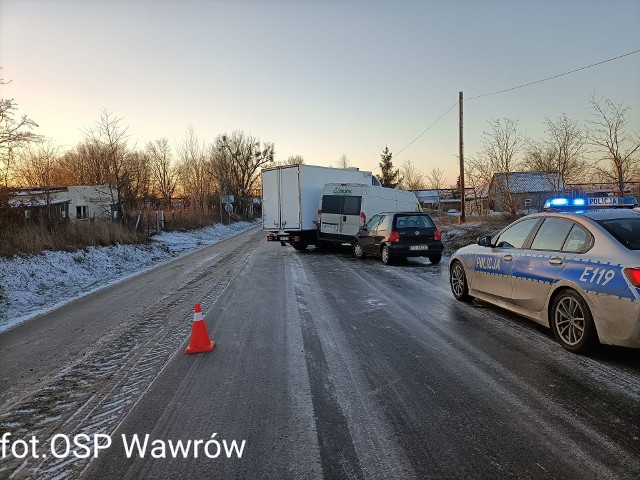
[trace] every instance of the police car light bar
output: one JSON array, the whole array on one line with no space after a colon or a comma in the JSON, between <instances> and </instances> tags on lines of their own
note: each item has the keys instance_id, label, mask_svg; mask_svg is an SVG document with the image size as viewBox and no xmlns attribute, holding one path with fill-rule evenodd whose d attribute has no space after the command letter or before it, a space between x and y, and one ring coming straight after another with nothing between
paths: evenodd
<instances>
[{"instance_id":1,"label":"police car light bar","mask_svg":"<svg viewBox=\"0 0 640 480\"><path fill-rule=\"evenodd\" d=\"M596 197L574 198L557 197L547 200L544 205L544 209L552 209L561 207L568 208L574 207L587 208L629 208L636 207L639 203L635 197Z\"/></svg>"}]
</instances>

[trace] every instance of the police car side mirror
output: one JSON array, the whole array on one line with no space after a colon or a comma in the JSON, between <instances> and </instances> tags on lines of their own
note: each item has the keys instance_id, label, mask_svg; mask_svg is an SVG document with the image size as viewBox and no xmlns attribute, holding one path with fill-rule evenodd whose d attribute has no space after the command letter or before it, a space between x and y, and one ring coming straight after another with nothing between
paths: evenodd
<instances>
[{"instance_id":1,"label":"police car side mirror","mask_svg":"<svg viewBox=\"0 0 640 480\"><path fill-rule=\"evenodd\" d=\"M493 246L491 245L492 237L490 236L482 236L484 237L479 237L477 241L477 244L481 246L489 247Z\"/></svg>"}]
</instances>

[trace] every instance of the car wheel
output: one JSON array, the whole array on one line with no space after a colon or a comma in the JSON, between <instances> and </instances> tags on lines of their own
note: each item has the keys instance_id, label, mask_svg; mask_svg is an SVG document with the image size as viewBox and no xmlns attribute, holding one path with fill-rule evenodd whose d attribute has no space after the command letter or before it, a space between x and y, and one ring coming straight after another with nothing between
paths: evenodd
<instances>
[{"instance_id":1,"label":"car wheel","mask_svg":"<svg viewBox=\"0 0 640 480\"><path fill-rule=\"evenodd\" d=\"M438 254L431 254L427 256L432 264L437 264L441 261L442 255L441 253L436 253Z\"/></svg>"},{"instance_id":2,"label":"car wheel","mask_svg":"<svg viewBox=\"0 0 640 480\"><path fill-rule=\"evenodd\" d=\"M387 265L392 263L392 258L389 247L385 245L385 246L382 247L381 254L381 259L383 264Z\"/></svg>"},{"instance_id":3,"label":"car wheel","mask_svg":"<svg viewBox=\"0 0 640 480\"><path fill-rule=\"evenodd\" d=\"M471 298L469 294L468 285L465 272L462 263L458 261L454 261L450 270L450 282L452 293L457 300L463 301L467 301Z\"/></svg>"},{"instance_id":4,"label":"car wheel","mask_svg":"<svg viewBox=\"0 0 640 480\"><path fill-rule=\"evenodd\" d=\"M366 255L360 243L356 242L353 247L353 253L355 257L359 259L363 259Z\"/></svg>"},{"instance_id":5,"label":"car wheel","mask_svg":"<svg viewBox=\"0 0 640 480\"><path fill-rule=\"evenodd\" d=\"M551 323L554 336L563 347L568 350L577 353L583 353L588 351L594 347L597 343L597 332L588 306L583 298L576 291L567 289L561 292L554 300L551 313Z\"/></svg>"},{"instance_id":6,"label":"car wheel","mask_svg":"<svg viewBox=\"0 0 640 480\"><path fill-rule=\"evenodd\" d=\"M292 244L295 249L299 251L304 251L307 249L308 245L306 242L295 242Z\"/></svg>"}]
</instances>

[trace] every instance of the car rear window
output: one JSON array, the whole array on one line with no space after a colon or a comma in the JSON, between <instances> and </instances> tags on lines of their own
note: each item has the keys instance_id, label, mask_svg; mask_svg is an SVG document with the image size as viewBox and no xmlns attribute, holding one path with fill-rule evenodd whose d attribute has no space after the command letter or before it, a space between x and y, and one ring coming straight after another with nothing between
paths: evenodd
<instances>
[{"instance_id":1,"label":"car rear window","mask_svg":"<svg viewBox=\"0 0 640 480\"><path fill-rule=\"evenodd\" d=\"M640 218L622 218L620 219L614 219L598 220L597 223L598 223L623 245L630 250L640 250Z\"/></svg>"},{"instance_id":2,"label":"car rear window","mask_svg":"<svg viewBox=\"0 0 640 480\"><path fill-rule=\"evenodd\" d=\"M396 228L399 229L407 228L411 229L420 228L435 228L435 225L430 217L426 215L397 215L396 218Z\"/></svg>"}]
</instances>

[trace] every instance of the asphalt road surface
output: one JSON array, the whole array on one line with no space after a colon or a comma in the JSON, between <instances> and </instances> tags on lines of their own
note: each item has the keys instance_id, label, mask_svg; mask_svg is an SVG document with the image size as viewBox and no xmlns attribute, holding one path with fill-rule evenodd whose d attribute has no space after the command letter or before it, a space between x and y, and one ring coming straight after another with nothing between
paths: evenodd
<instances>
[{"instance_id":1,"label":"asphalt road surface","mask_svg":"<svg viewBox=\"0 0 640 480\"><path fill-rule=\"evenodd\" d=\"M356 260L347 252L298 251L265 241L259 228L182 258L56 312L0 336L3 360L0 431L109 434L114 442L93 461L78 459L8 462L0 474L46 478L232 478L640 478L640 351L606 347L590 358L564 352L545 328L484 304L455 302L448 287L447 258L438 266L420 258L388 267L376 259ZM202 440L198 459L191 451L187 458L153 458L149 446L143 459L138 451L128 459L121 440L147 434L150 442ZM210 336L218 343L214 352L185 356L192 303L202 299ZM218 442L245 441L242 456L208 458L201 447L215 432ZM39 357L30 368L21 349ZM93 314L99 318L83 324L76 319ZM51 341L64 353L55 353Z\"/></svg>"}]
</instances>

